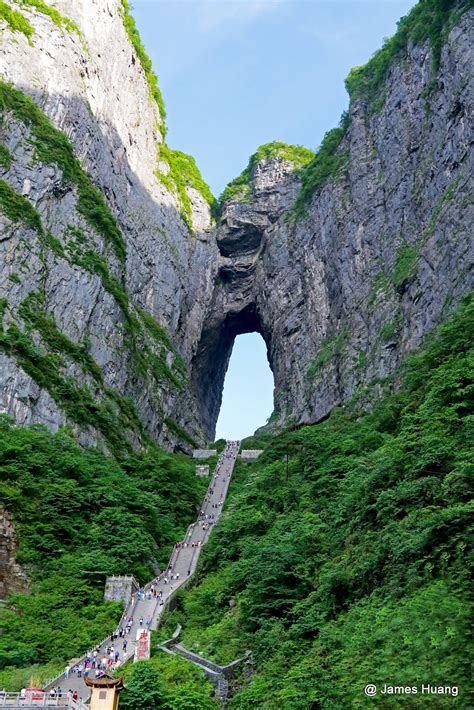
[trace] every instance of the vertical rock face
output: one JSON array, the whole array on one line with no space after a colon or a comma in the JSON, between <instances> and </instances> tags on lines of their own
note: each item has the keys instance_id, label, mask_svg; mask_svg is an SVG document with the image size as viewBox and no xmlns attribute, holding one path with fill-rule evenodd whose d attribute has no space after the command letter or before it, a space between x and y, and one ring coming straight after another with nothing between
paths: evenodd
<instances>
[{"instance_id":1,"label":"vertical rock face","mask_svg":"<svg viewBox=\"0 0 474 710\"><path fill-rule=\"evenodd\" d=\"M395 371L403 356L442 320L470 288L472 204L468 197L472 172L472 12L461 15L444 43L438 72L434 78L430 43L412 47L389 70L381 110L374 111L363 99L351 102L350 124L339 147L340 169L314 193L302 218L292 211L302 183L290 159L274 157L253 164L244 201L234 198L224 203L218 225L212 228L207 200L190 184L185 188L190 210L183 212L179 192L170 188L161 117L138 56L124 28L121 0L63 0L55 5L75 26L9 0L11 7L24 13L36 33L29 38L2 25L0 63L1 84L0 173L0 384L0 411L14 415L21 423L44 422L54 430L66 423L74 427L83 444L99 444L113 451L139 448L152 439L169 448L213 437L226 370L236 334L253 331L263 334L275 380L275 412L278 423L316 420L366 387L378 388L376 383Z\"/></svg>"},{"instance_id":2,"label":"vertical rock face","mask_svg":"<svg viewBox=\"0 0 474 710\"><path fill-rule=\"evenodd\" d=\"M0 599L4 599L10 593L27 590L28 582L26 575L15 560L17 545L16 535L11 514L0 504Z\"/></svg>"},{"instance_id":3,"label":"vertical rock face","mask_svg":"<svg viewBox=\"0 0 474 710\"><path fill-rule=\"evenodd\" d=\"M301 219L290 213L301 183L288 162L275 158L257 163L243 201L236 199L226 202L215 234L220 253L218 278L193 366L193 374L203 407L203 424L211 435L219 408L224 375L235 335L253 330L262 334L267 345L268 357L275 379L275 414L278 422L315 421L366 388L369 400L376 395L378 383L395 370L406 353L417 346L471 288L473 245L472 173L473 59L472 13L464 15L451 31L443 49L438 74L433 82L432 53L428 44L409 48L405 59L393 64L388 77L383 107L376 113L361 99L351 105L349 127L340 146L342 169L311 198Z\"/></svg>"},{"instance_id":4,"label":"vertical rock face","mask_svg":"<svg viewBox=\"0 0 474 710\"><path fill-rule=\"evenodd\" d=\"M40 231L2 207L0 297L4 300L4 329L14 326L26 334L39 353L60 357L58 371L63 381L59 384L36 377L29 358L21 357L17 345L0 349L0 410L13 414L22 423L45 422L54 429L68 422L75 427L82 442L112 445L105 426L97 428L92 415L81 420L63 398L65 381L73 381L85 396L100 401L134 448L149 436L170 448L182 437L181 428L198 440L202 437L196 402L187 383L186 365L201 325L205 303L212 288L216 247L207 230L210 224L209 206L197 190L188 187L194 230L192 235L180 215L178 199L157 177L157 169L169 169L159 159L161 119L142 68L124 28L120 0L67 0L56 3L58 10L77 25L79 32L56 25L48 15L10 3L12 8L22 12L36 31L30 39L1 27L0 76L28 94L70 142L92 182L105 198L110 218L122 236L126 255L123 259L104 236L100 221L85 217L77 181L71 180L63 161L45 143L39 152L34 128L28 119L3 102L1 139L11 156L3 165L1 179L35 208L41 221ZM98 368L96 375L66 342L53 344L37 318L26 318L25 302L43 315ZM126 404L115 395L133 401L136 417L125 414Z\"/></svg>"}]
</instances>

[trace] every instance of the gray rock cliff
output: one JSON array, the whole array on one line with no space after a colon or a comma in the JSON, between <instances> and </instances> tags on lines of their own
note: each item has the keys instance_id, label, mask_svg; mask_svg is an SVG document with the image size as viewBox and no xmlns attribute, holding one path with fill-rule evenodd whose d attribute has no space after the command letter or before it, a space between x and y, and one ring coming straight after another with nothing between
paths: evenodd
<instances>
[{"instance_id":1,"label":"gray rock cliff","mask_svg":"<svg viewBox=\"0 0 474 710\"><path fill-rule=\"evenodd\" d=\"M16 88L4 85L0 137L7 151L0 154L0 301L4 327L0 342L0 411L14 415L21 423L44 422L53 429L69 424L84 444L99 444L110 450L139 448L154 439L169 449L213 438L226 370L236 335L255 330L263 335L275 381L275 421L278 425L318 419L356 395L371 401L383 381L470 289L472 258L472 171L473 59L472 12L459 17L445 40L435 77L430 42L408 47L402 59L393 62L384 86L384 100L376 112L362 97L350 103L349 124L338 150L339 167L313 194L302 215L293 209L301 190L301 175L288 158L274 156L253 163L246 194L223 202L219 223L213 227L206 197L190 183L187 188L191 225L187 224L179 191L170 188L163 144L162 119L145 74L124 27L120 0L61 0L56 8L79 27L80 33L56 24L47 15L15 5L8 3L26 14L36 33L30 38L1 26L0 76ZM17 89L32 98L40 113L24 111ZM41 116L47 116L55 128L45 129ZM72 152L60 142L65 136Z\"/></svg>"},{"instance_id":2,"label":"gray rock cliff","mask_svg":"<svg viewBox=\"0 0 474 710\"><path fill-rule=\"evenodd\" d=\"M473 13L466 13L450 32L442 50L438 72L434 78L432 50L429 43L409 47L403 61L394 62L387 77L383 106L375 112L366 100L353 101L347 119L349 126L338 149L342 166L310 199L301 218L290 210L300 190L300 179L289 161L272 157L253 166L248 191L226 202L215 234L220 253L219 273L192 370L196 388L203 403L203 425L211 435L221 402L223 380L235 336L250 331L260 332L266 342L269 362L275 378L275 423L314 422L356 395L369 401L378 395L379 383L395 372L406 353L417 347L434 326L443 321L472 284L473 241L472 154L473 78Z\"/></svg>"},{"instance_id":3,"label":"gray rock cliff","mask_svg":"<svg viewBox=\"0 0 474 710\"><path fill-rule=\"evenodd\" d=\"M41 219L43 232L55 238L47 241L19 220L4 219L0 245L0 294L8 303L4 326L13 321L23 331L28 330L19 311L29 295L41 293L41 308L68 340L82 348L101 370L104 382L94 382L83 363L74 360L61 348L61 375L113 411L119 427L126 424L116 402L105 394L109 388L134 404L143 432L134 423L125 434L135 447L146 434L170 448L183 437L176 423L192 437L202 439L195 400L187 383L186 367L201 321L207 294L212 290L212 273L217 248L205 230L210 226L209 207L198 191L188 187L194 230L191 235L180 214L177 195L165 187L156 172L165 169L159 159L161 141L159 108L151 98L148 82L123 25L120 0L57 2L58 10L78 25L81 35L57 26L46 15L9 3L23 12L36 31L30 42L20 33L1 28L0 75L33 98L58 129L66 135L95 187L102 193L125 243L126 259L122 261L80 211L78 196L60 163L42 161L31 141L31 125L3 106L1 138L12 158L2 171L2 179L34 206ZM44 422L54 429L66 423L73 425L83 443L104 443L103 433L79 420L48 383L46 387L19 364L18 354L11 349L0 353L0 408L24 423ZM56 350L34 326L30 334L42 354ZM152 315L164 332L145 326L137 307ZM124 300L129 302L128 314L124 312Z\"/></svg>"}]
</instances>

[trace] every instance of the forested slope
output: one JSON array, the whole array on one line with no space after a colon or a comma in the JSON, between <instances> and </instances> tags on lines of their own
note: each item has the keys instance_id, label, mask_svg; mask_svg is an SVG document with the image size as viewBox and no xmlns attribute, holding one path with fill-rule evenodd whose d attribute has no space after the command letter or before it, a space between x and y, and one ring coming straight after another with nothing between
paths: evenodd
<instances>
[{"instance_id":1,"label":"forested slope","mask_svg":"<svg viewBox=\"0 0 474 710\"><path fill-rule=\"evenodd\" d=\"M371 704L382 707L470 707L468 692L468 522L473 504L469 501L473 431L473 305L470 299L421 352L405 361L400 391L385 395L371 413L359 410L355 399L348 407L335 410L324 423L274 437L259 460L244 472L241 467L227 511L205 550L199 585L181 598L180 609L168 620L170 629L178 619L185 626L184 644L222 662L233 660L242 650L253 649L257 674L232 700L231 709L318 708L330 710L368 707L363 690L366 683L420 686L425 683L459 686L459 697L416 695L373 698ZM289 441L289 469L286 477L285 458Z\"/></svg>"},{"instance_id":2,"label":"forested slope","mask_svg":"<svg viewBox=\"0 0 474 710\"><path fill-rule=\"evenodd\" d=\"M0 418L0 499L13 514L19 545L17 561L28 574L31 593L12 594L0 611L0 686L11 688L27 684L32 673L44 679L53 675L69 659L80 655L110 633L121 616L121 604L103 602L105 576L112 574L134 574L140 582L148 581L159 566L166 564L172 545L192 520L206 485L196 476L193 461L183 455L171 455L152 447L147 454L128 457L119 462L97 450L79 448L67 429L53 435L44 427L19 427L6 418Z\"/></svg>"}]
</instances>

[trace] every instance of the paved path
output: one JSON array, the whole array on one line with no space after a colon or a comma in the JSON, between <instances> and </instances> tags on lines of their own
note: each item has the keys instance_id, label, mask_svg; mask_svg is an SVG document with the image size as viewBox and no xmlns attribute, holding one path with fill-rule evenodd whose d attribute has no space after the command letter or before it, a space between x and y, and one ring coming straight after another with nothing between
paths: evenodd
<instances>
[{"instance_id":1,"label":"paved path","mask_svg":"<svg viewBox=\"0 0 474 710\"><path fill-rule=\"evenodd\" d=\"M112 642L108 639L99 646L98 657L103 658L106 654L106 648L112 644L115 651L120 651L120 663L129 661L135 654L137 637L142 629L156 629L162 614L172 596L191 578L196 569L201 549L221 515L240 445L240 441L228 441L225 448L218 461L202 505L198 520L189 526L185 538L174 546L167 570L151 581L132 600L123 615L121 624L122 628L128 620L133 618L130 631L124 638L128 641L125 654L122 648L124 639L119 637ZM88 699L90 692L82 677L78 677L77 672L71 672L68 678L61 676L46 686L49 691L52 687L59 688L65 693L69 690L77 691L79 698ZM152 586L156 592L156 597L151 593ZM95 670L91 670L90 677L94 677Z\"/></svg>"}]
</instances>

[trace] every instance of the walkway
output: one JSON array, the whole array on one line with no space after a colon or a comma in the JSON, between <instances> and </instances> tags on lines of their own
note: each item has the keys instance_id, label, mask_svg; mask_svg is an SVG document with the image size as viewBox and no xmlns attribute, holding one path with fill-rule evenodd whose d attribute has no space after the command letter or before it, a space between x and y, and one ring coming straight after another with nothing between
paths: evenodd
<instances>
[{"instance_id":1,"label":"walkway","mask_svg":"<svg viewBox=\"0 0 474 710\"><path fill-rule=\"evenodd\" d=\"M196 569L201 549L207 541L211 531L221 515L240 445L240 441L228 441L220 457L206 493L198 519L189 526L184 539L176 544L171 555L167 570L151 581L133 598L125 611L118 628L124 628L128 620L132 620L130 632L124 637L127 641L127 650L123 651L123 638L117 637L113 642L109 636L97 647L99 659L105 657L107 648L111 645L120 653L120 664L125 663L135 656L137 640L141 630L148 629L153 630L157 628L162 614L172 597L190 580ZM77 667L85 658L77 660L67 679L63 673L45 686L47 690L60 687L63 692L70 690L77 691L79 698L87 699L90 692L83 679L77 675ZM95 671L91 670L91 678Z\"/></svg>"}]
</instances>

